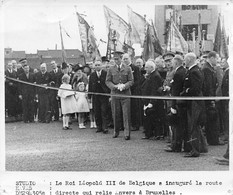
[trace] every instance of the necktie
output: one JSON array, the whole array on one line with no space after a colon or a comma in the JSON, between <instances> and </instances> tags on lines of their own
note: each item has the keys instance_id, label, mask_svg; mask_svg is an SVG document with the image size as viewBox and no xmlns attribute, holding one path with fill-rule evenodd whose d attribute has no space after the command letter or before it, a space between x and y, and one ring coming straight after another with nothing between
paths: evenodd
<instances>
[{"instance_id":1,"label":"necktie","mask_svg":"<svg viewBox=\"0 0 233 195\"><path fill-rule=\"evenodd\" d=\"M119 64L118 69L120 72L120 66Z\"/></svg>"}]
</instances>

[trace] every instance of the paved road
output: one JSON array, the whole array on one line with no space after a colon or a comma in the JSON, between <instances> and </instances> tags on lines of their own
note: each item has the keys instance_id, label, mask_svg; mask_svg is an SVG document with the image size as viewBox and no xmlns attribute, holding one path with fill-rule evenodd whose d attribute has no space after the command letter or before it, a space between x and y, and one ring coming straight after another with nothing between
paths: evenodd
<instances>
[{"instance_id":1,"label":"paved road","mask_svg":"<svg viewBox=\"0 0 233 195\"><path fill-rule=\"evenodd\" d=\"M131 133L131 140L125 142L122 131L118 138L112 139L112 129L109 134L95 133L95 129L79 129L75 121L72 126L73 130L66 131L62 130L62 121L46 124L40 123L26 124L22 122L8 123L6 125L6 170L9 171L166 171L187 171L191 170L204 171L229 170L229 166L217 165L212 157L221 157L225 152L227 146L209 146L209 152L198 158L183 158L184 153L168 153L163 150L167 145L166 141L143 140L140 138L143 136L142 131L135 131Z\"/></svg>"}]
</instances>

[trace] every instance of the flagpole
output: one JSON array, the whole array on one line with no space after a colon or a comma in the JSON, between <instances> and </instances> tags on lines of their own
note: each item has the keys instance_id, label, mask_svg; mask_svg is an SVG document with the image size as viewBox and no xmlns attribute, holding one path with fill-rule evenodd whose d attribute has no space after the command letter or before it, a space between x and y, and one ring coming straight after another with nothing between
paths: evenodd
<instances>
[{"instance_id":1,"label":"flagpole","mask_svg":"<svg viewBox=\"0 0 233 195\"><path fill-rule=\"evenodd\" d=\"M64 47L63 39L61 27L61 21L59 21L60 34L61 40L62 56L62 61L65 62L66 62L66 59Z\"/></svg>"},{"instance_id":2,"label":"flagpole","mask_svg":"<svg viewBox=\"0 0 233 195\"><path fill-rule=\"evenodd\" d=\"M171 45L172 39L171 41L172 33L172 14L170 12L170 44L169 42L170 46L170 53L171 51Z\"/></svg>"},{"instance_id":3,"label":"flagpole","mask_svg":"<svg viewBox=\"0 0 233 195\"><path fill-rule=\"evenodd\" d=\"M84 65L86 65L86 60L83 50L83 45L82 48L82 54ZM77 9L77 5L73 6L75 7L75 12L77 20L78 20L77 13L78 13ZM77 21L78 23L80 22L78 21Z\"/></svg>"},{"instance_id":4,"label":"flagpole","mask_svg":"<svg viewBox=\"0 0 233 195\"><path fill-rule=\"evenodd\" d=\"M202 30L201 25L201 14L199 9L198 16L198 39L199 51L198 49L199 53L200 56L201 50L201 43L200 45L201 41Z\"/></svg>"},{"instance_id":5,"label":"flagpole","mask_svg":"<svg viewBox=\"0 0 233 195\"><path fill-rule=\"evenodd\" d=\"M195 28L193 28L192 36L193 40L193 52L196 53L195 40L196 42L195 37Z\"/></svg>"}]
</instances>

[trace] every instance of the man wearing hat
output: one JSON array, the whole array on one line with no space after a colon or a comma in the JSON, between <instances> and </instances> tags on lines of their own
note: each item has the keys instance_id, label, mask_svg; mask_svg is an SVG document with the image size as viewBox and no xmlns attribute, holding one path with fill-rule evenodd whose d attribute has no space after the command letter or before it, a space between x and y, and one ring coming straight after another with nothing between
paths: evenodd
<instances>
[{"instance_id":1,"label":"man wearing hat","mask_svg":"<svg viewBox=\"0 0 233 195\"><path fill-rule=\"evenodd\" d=\"M131 95L130 87L132 86L134 81L132 71L130 67L123 64L122 63L122 52L114 52L114 57L115 65L111 67L110 68L107 73L106 80L106 84L111 90L111 94L120 96L123 95ZM118 137L121 126L121 116L123 112L124 134L125 140L130 140L130 119L131 115L130 110L130 98L126 97L116 97L112 96L112 107L114 126L114 133L113 138L114 138Z\"/></svg>"},{"instance_id":2,"label":"man wearing hat","mask_svg":"<svg viewBox=\"0 0 233 195\"><path fill-rule=\"evenodd\" d=\"M133 75L134 80L134 84L130 87L131 93L133 95L139 95L140 91L139 87L140 77L140 72L139 67L138 67L133 64L132 65L131 59L128 53L125 53L123 56L123 63L128 66L131 67ZM131 100L131 130L134 131L139 130L140 123L140 113L139 108L140 110L139 103L139 99L133 98Z\"/></svg>"},{"instance_id":3,"label":"man wearing hat","mask_svg":"<svg viewBox=\"0 0 233 195\"><path fill-rule=\"evenodd\" d=\"M19 60L19 62L22 66L19 70L19 71L18 75L24 72L24 71L23 67L28 65L27 60L26 58L23 58ZM34 71L34 69L29 66L29 72L33 73Z\"/></svg>"},{"instance_id":4,"label":"man wearing hat","mask_svg":"<svg viewBox=\"0 0 233 195\"><path fill-rule=\"evenodd\" d=\"M22 101L23 117L23 118L24 123L34 122L34 100L36 92L35 88L36 87L31 85L20 83L19 84L19 97ZM19 75L19 80L21 80L26 82L33 83L37 80L35 80L35 75L29 71L30 69L28 65L24 65L24 71L23 73Z\"/></svg>"}]
</instances>

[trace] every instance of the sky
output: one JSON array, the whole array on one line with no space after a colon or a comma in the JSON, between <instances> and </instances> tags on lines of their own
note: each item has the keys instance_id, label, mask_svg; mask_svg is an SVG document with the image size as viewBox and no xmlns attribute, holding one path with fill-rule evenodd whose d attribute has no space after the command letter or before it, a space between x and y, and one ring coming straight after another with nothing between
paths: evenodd
<instances>
[{"instance_id":1,"label":"sky","mask_svg":"<svg viewBox=\"0 0 233 195\"><path fill-rule=\"evenodd\" d=\"M48 0L33 1L31 0L3 0L3 27L4 47L11 47L12 49L17 51L24 50L28 53L36 53L38 50L55 49L56 45L59 50L61 47L61 43L59 31L59 21L61 21L63 32L64 46L68 49L77 49L81 50L81 44L77 19L75 12L76 11L87 16L84 17L90 26L94 25L94 34L95 34L101 55L105 55L106 51L106 43L101 42L100 39L107 41L107 36L106 27L103 9L103 5L105 5L122 17L128 23L127 10L127 5L129 5L134 11L143 16L145 13L147 19L154 19L154 9L155 1L147 0L102 0ZM222 9L225 15L231 12L227 6ZM168 1L156 1L160 4L169 3ZM225 22L226 26L229 22L229 17L226 17ZM231 27L227 27L227 31L230 31ZM69 34L70 37L66 36L65 31ZM176 1L170 1L171 5ZM207 2L215 2L212 0Z\"/></svg>"}]
</instances>

